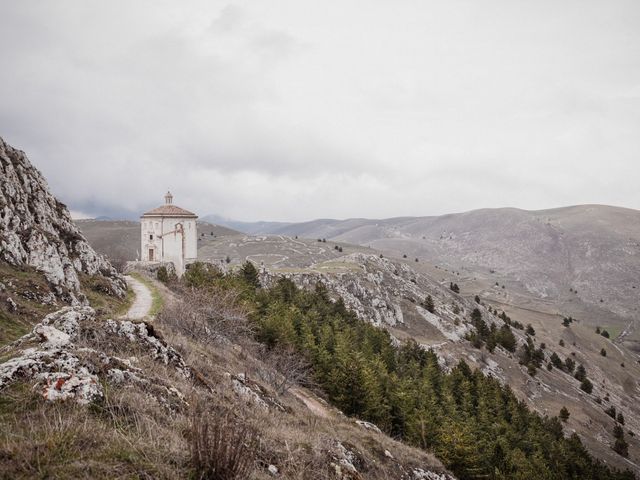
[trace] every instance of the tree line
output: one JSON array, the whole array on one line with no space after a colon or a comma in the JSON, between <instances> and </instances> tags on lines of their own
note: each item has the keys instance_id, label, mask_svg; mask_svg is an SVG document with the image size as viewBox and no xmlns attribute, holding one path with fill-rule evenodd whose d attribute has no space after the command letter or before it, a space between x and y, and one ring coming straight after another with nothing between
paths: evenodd
<instances>
[{"instance_id":1,"label":"tree line","mask_svg":"<svg viewBox=\"0 0 640 480\"><path fill-rule=\"evenodd\" d=\"M556 417L540 417L515 397L510 388L470 367L463 360L448 372L441 367L434 352L423 348L412 339L396 347L388 332L359 319L340 299L335 302L321 282L312 290L298 288L290 279L280 278L272 288L261 288L255 268L248 263L239 272L225 274L192 266L185 275L185 283L198 288L206 288L208 284L240 290L250 309L257 339L271 349L293 348L312 366L313 379L333 404L345 413L374 423L387 433L408 443L434 452L447 467L461 479L633 479L633 474L611 469L589 455L576 433L565 439L561 421ZM511 340L505 331L493 334L489 326L489 338L504 336L510 348Z\"/></svg>"}]
</instances>

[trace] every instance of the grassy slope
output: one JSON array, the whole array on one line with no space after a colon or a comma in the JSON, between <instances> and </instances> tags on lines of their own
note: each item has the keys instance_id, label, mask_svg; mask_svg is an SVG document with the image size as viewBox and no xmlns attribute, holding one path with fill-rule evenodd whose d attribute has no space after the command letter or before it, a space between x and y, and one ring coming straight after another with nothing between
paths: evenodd
<instances>
[{"instance_id":1,"label":"grassy slope","mask_svg":"<svg viewBox=\"0 0 640 480\"><path fill-rule=\"evenodd\" d=\"M5 287L0 293L0 346L11 342L30 331L33 325L39 321L46 315L66 305L57 299L55 305L45 305L33 295L41 298L52 291L42 273L30 267L16 267L0 262L0 280ZM125 312L133 299L131 291L125 299L119 299L115 297L106 295L99 290L104 280L97 276L80 275L82 290L92 306L98 311L99 315L110 316L117 316ZM15 311L10 307L9 299L16 303L17 307Z\"/></svg>"},{"instance_id":2,"label":"grassy slope","mask_svg":"<svg viewBox=\"0 0 640 480\"><path fill-rule=\"evenodd\" d=\"M57 307L44 304L28 297L33 293L43 295L50 292L49 286L41 273L30 267L17 268L0 261L0 280L5 287L0 293L0 347L18 338L28 332L33 324ZM17 306L17 311L10 308L10 298Z\"/></svg>"},{"instance_id":3,"label":"grassy slope","mask_svg":"<svg viewBox=\"0 0 640 480\"><path fill-rule=\"evenodd\" d=\"M188 403L169 406L149 394L150 386L140 383L128 383L119 386L105 383L106 398L85 408L71 402L47 403L29 384L14 384L0 395L0 456L6 478L195 478L189 459L189 433L195 406L200 406L215 419L221 411L232 411L236 420L248 423L260 433L260 447L251 452L256 461L256 469L248 478L264 480L271 477L265 469L269 464L277 465L282 479L320 479L339 478L336 472L338 441L354 453L359 470L369 479L398 478L398 465L420 468L442 470L440 463L430 454L395 441L385 435L364 429L317 399L314 403L325 406L321 415L313 412L291 391L279 397L264 379L270 376L270 368L254 355L251 346L235 344L206 344L183 336L159 317L153 325L212 388L203 388L202 384L186 379L175 370L150 357L136 345L114 336L100 342L89 336L81 336L87 347L132 360L145 377L169 383L183 393ZM265 410L235 393L229 380L228 374L242 373L259 384L265 396L276 399L285 408ZM316 398L311 392L305 392L306 398ZM204 417L199 415L195 420L200 423ZM86 325L87 329L95 329L96 325Z\"/></svg>"}]
</instances>

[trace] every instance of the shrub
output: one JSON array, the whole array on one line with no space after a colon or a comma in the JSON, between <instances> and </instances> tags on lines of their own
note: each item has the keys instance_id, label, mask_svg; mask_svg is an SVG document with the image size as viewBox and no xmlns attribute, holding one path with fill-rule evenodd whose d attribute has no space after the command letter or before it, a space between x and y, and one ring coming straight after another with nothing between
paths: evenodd
<instances>
[{"instance_id":1,"label":"shrub","mask_svg":"<svg viewBox=\"0 0 640 480\"><path fill-rule=\"evenodd\" d=\"M156 275L156 278L163 283L168 283L169 279L169 274L167 269L164 265L158 268Z\"/></svg>"},{"instance_id":2,"label":"shrub","mask_svg":"<svg viewBox=\"0 0 640 480\"><path fill-rule=\"evenodd\" d=\"M261 284L259 278L258 271L255 267L252 262L246 261L243 265L241 271L242 276L245 282L249 285L255 288L260 288Z\"/></svg>"},{"instance_id":3,"label":"shrub","mask_svg":"<svg viewBox=\"0 0 640 480\"><path fill-rule=\"evenodd\" d=\"M565 422L569 419L570 413L566 407L564 406L563 406L560 411L559 416L560 419Z\"/></svg>"},{"instance_id":4,"label":"shrub","mask_svg":"<svg viewBox=\"0 0 640 480\"><path fill-rule=\"evenodd\" d=\"M581 382L580 388L587 393L590 394L592 393L593 387L592 383L586 378Z\"/></svg>"},{"instance_id":5,"label":"shrub","mask_svg":"<svg viewBox=\"0 0 640 480\"><path fill-rule=\"evenodd\" d=\"M253 335L253 330L248 318L248 310L240 298L239 294L232 290L225 290L213 287L206 291L191 290L185 293L183 299L174 303L161 312L159 321L168 325L187 336L208 345L225 338L235 340Z\"/></svg>"},{"instance_id":6,"label":"shrub","mask_svg":"<svg viewBox=\"0 0 640 480\"><path fill-rule=\"evenodd\" d=\"M427 295L423 304L425 309L431 313L434 313L435 309L435 307L433 299L431 295Z\"/></svg>"},{"instance_id":7,"label":"shrub","mask_svg":"<svg viewBox=\"0 0 640 480\"><path fill-rule=\"evenodd\" d=\"M261 356L262 360L269 368L265 369L261 374L262 378L270 385L271 385L279 396L285 393L293 386L298 385L308 385L310 381L311 366L305 358L292 347L287 347L283 348L275 348L268 350Z\"/></svg>"},{"instance_id":8,"label":"shrub","mask_svg":"<svg viewBox=\"0 0 640 480\"><path fill-rule=\"evenodd\" d=\"M607 355L607 353L605 349L603 347L600 352L601 356L606 357Z\"/></svg>"},{"instance_id":9,"label":"shrub","mask_svg":"<svg viewBox=\"0 0 640 480\"><path fill-rule=\"evenodd\" d=\"M202 262L194 262L188 266L183 278L184 284L188 287L202 288L214 282L214 280L222 278L223 275L218 268L210 264Z\"/></svg>"},{"instance_id":10,"label":"shrub","mask_svg":"<svg viewBox=\"0 0 640 480\"><path fill-rule=\"evenodd\" d=\"M562 361L558 355L554 352L553 352L550 357L550 363L557 368L561 369L563 366Z\"/></svg>"},{"instance_id":11,"label":"shrub","mask_svg":"<svg viewBox=\"0 0 640 480\"><path fill-rule=\"evenodd\" d=\"M193 478L219 480L240 480L248 478L254 469L254 456L258 446L258 436L256 430L248 424L244 424L235 419L232 413L228 411L215 415L207 415L197 409L192 416L189 432L190 461L195 474Z\"/></svg>"},{"instance_id":12,"label":"shrub","mask_svg":"<svg viewBox=\"0 0 640 480\"><path fill-rule=\"evenodd\" d=\"M575 368L575 361L572 359L568 357L565 360L565 368L568 373L573 373L573 372Z\"/></svg>"}]
</instances>

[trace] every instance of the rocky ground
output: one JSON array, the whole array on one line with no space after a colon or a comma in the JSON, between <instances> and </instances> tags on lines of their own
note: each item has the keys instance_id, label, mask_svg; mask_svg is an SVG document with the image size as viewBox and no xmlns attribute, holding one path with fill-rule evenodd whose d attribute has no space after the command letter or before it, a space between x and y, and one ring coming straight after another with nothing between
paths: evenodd
<instances>
[{"instance_id":1,"label":"rocky ground","mask_svg":"<svg viewBox=\"0 0 640 480\"><path fill-rule=\"evenodd\" d=\"M373 250L341 243L283 236L255 236L234 235L209 240L199 248L201 257L225 268L232 268L249 259L264 270L263 282L268 284L279 275L289 276L301 286L312 286L320 280L362 318L388 329L398 339L413 338L437 352L443 365L455 365L461 358L511 386L517 395L542 415L557 415L563 405L571 411L566 432L576 431L594 454L610 464L640 472L640 443L629 433L626 437L631 446L629 459L622 458L611 449L614 422L603 410L613 406L627 418L626 432L640 432L640 389L638 382L640 367L636 353L597 334L591 322L578 321L565 328L562 324L563 315L556 309L539 309L530 302L518 307L522 298L500 285L484 286L472 277L412 258L390 259ZM486 322L502 325L503 321L492 313L494 308L507 313L512 319L535 327L535 345L546 344L544 366L554 351L563 359L569 357L585 366L595 389L590 395L579 389L580 383L571 376L556 369L550 372L542 367L533 378L519 362L518 356L499 347L492 353L474 348L463 337L473 329L469 323L469 313L479 307ZM428 294L434 299L435 310L432 314L424 308L423 301ZM459 282L462 289L459 295L448 288L451 282ZM521 346L525 340L524 331L513 329ZM608 354L604 358L599 352L604 348ZM477 293L482 304L474 302ZM557 344L564 339L565 347ZM471 289L480 285L487 288Z\"/></svg>"},{"instance_id":2,"label":"rocky ground","mask_svg":"<svg viewBox=\"0 0 640 480\"><path fill-rule=\"evenodd\" d=\"M637 300L640 284L640 211L602 205L579 205L570 207L536 211L528 211L511 208L488 209L431 217L405 217L375 220L364 219L322 220L293 224L278 224L260 223L240 226L259 234L283 235L316 238L371 247L398 258L406 255L460 274L482 283L481 288L489 290L495 283L504 284L519 295L518 302L534 302L539 306L551 305L593 324L606 322L625 332L623 340L629 347L640 349L636 344L640 337L636 328L640 312Z\"/></svg>"},{"instance_id":3,"label":"rocky ground","mask_svg":"<svg viewBox=\"0 0 640 480\"><path fill-rule=\"evenodd\" d=\"M277 378L272 368L259 360L251 342L239 344L222 339L213 347L182 335L170 326L176 323L162 316L153 324L105 317L90 307L65 307L45 317L30 333L0 350L0 423L3 432L11 432L12 436L0 436L0 449L4 473L12 478L48 477L125 478L142 475L151 478L186 478L194 475L190 450L195 426L209 419L211 428L226 428L228 438L249 430L261 446L241 452L252 457L249 478L317 478L353 480L364 478L394 478L410 480L453 480L433 456L390 439L371 425L349 419L302 386L280 394L264 379ZM55 418L54 422L39 419Z\"/></svg>"},{"instance_id":4,"label":"rocky ground","mask_svg":"<svg viewBox=\"0 0 640 480\"><path fill-rule=\"evenodd\" d=\"M32 166L24 153L8 145L0 138L0 260L17 268L29 266L43 273L56 297L74 303L84 300L81 290L81 274L102 276L106 287L116 296L124 296L126 289L123 278L117 274L109 262L94 251L72 221L66 206L58 201L49 191L46 181L36 168Z\"/></svg>"}]
</instances>

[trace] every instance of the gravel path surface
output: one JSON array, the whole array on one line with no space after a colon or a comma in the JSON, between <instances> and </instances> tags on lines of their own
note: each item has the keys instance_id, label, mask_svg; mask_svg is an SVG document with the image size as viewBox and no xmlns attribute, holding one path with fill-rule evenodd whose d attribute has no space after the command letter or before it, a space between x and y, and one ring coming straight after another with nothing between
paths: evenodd
<instances>
[{"instance_id":1,"label":"gravel path surface","mask_svg":"<svg viewBox=\"0 0 640 480\"><path fill-rule=\"evenodd\" d=\"M133 290L135 294L135 300L124 317L131 320L135 320L142 319L148 316L152 306L152 296L151 292L147 286L138 280L130 276L125 276L127 283Z\"/></svg>"}]
</instances>

